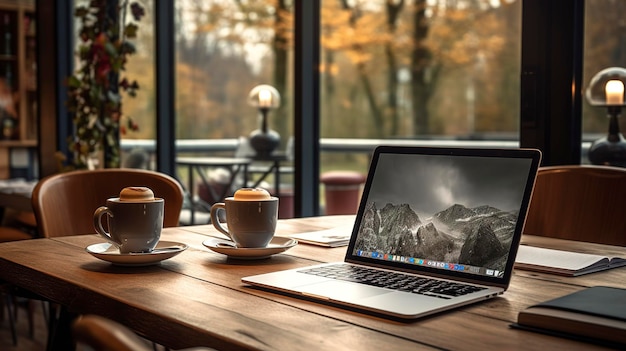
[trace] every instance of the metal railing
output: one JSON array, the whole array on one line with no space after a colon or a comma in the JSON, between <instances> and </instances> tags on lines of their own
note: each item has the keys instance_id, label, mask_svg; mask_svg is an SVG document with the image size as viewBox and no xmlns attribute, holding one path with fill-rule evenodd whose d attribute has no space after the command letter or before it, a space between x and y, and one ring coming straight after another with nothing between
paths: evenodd
<instances>
[{"instance_id":1,"label":"metal railing","mask_svg":"<svg viewBox=\"0 0 626 351\"><path fill-rule=\"evenodd\" d=\"M442 139L431 139L427 140L417 139L366 139L344 138L320 138L320 148L322 152L372 152L376 146L381 145L416 146L435 146L458 147L491 147L514 148L519 146L519 142L511 140L464 140ZM235 138L227 139L178 139L175 144L177 153L212 153L228 151L234 152L237 148L239 144L239 140ZM142 149L153 154L156 149L155 141L150 139L122 139L121 146L123 151L130 151L134 149Z\"/></svg>"},{"instance_id":2,"label":"metal railing","mask_svg":"<svg viewBox=\"0 0 626 351\"><path fill-rule=\"evenodd\" d=\"M368 139L346 138L320 138L320 148L321 152L342 153L371 153L377 145L415 146L442 147L493 148L514 148L519 147L519 140L479 140L434 138L428 139ZM187 154L196 153L209 154L224 152L235 152L240 141L236 138L226 139L180 139L175 142L177 154ZM126 152L140 148L152 154L156 151L155 141L148 139L125 139L121 140L122 151ZM581 163L588 163L587 152L593 141L584 140L581 145Z\"/></svg>"}]
</instances>

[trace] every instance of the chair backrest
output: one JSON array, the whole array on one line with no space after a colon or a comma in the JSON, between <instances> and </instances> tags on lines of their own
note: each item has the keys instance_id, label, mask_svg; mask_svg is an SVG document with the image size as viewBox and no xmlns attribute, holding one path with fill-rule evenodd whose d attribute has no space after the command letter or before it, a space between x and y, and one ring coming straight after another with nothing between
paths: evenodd
<instances>
[{"instance_id":1,"label":"chair backrest","mask_svg":"<svg viewBox=\"0 0 626 351\"><path fill-rule=\"evenodd\" d=\"M169 227L177 226L183 202L184 192L179 182L168 175L152 171L133 169L103 169L101 170L80 170L56 174L45 178L38 182L33 190L32 201L33 209L36 217L40 236L45 237L52 237L95 233L93 222L93 213L99 207L105 205L107 198L118 197L122 188L132 186L145 186L153 190L155 196L165 199L164 226Z\"/></svg>"},{"instance_id":2,"label":"chair backrest","mask_svg":"<svg viewBox=\"0 0 626 351\"><path fill-rule=\"evenodd\" d=\"M141 338L130 329L123 325L107 318L95 315L81 315L73 323L72 330L75 341L80 345L85 345L95 351L147 351L156 350L156 344L149 345L146 339ZM192 347L179 350L180 351L215 351L215 349L206 347Z\"/></svg>"},{"instance_id":3,"label":"chair backrest","mask_svg":"<svg viewBox=\"0 0 626 351\"><path fill-rule=\"evenodd\" d=\"M94 315L85 315L79 317L73 324L72 329L74 338L79 344L88 346L95 351L149 351L153 349L142 339L129 329L122 325L106 318Z\"/></svg>"},{"instance_id":4,"label":"chair backrest","mask_svg":"<svg viewBox=\"0 0 626 351\"><path fill-rule=\"evenodd\" d=\"M524 233L528 234L582 241L615 245L626 246L626 169L617 167L582 165L578 166L558 166L540 167L535 185L525 226Z\"/></svg>"}]
</instances>

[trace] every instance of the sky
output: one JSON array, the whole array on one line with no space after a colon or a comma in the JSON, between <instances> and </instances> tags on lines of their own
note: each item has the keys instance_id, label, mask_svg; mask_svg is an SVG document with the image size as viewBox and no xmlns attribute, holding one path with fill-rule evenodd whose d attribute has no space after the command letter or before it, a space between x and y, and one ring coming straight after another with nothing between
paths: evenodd
<instances>
[{"instance_id":1,"label":"sky","mask_svg":"<svg viewBox=\"0 0 626 351\"><path fill-rule=\"evenodd\" d=\"M407 203L420 215L432 215L457 203L470 208L485 205L489 205L506 211L518 210L521 203L531 161L527 159L490 158L437 156L432 155L419 157L413 155L393 154L383 154L379 160L372 187L368 200L376 202L378 208L382 208L387 203L399 204ZM376 186L384 183L386 186Z\"/></svg>"}]
</instances>

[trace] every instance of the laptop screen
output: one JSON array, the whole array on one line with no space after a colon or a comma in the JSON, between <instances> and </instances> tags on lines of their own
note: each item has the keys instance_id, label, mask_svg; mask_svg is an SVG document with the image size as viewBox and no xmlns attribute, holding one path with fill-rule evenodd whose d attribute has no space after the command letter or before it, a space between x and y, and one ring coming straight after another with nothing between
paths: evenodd
<instances>
[{"instance_id":1,"label":"laptop screen","mask_svg":"<svg viewBox=\"0 0 626 351\"><path fill-rule=\"evenodd\" d=\"M353 237L348 248L347 258L417 270L422 270L449 275L481 277L491 280L509 279L540 157L537 150L501 150L380 147L375 152L361 202Z\"/></svg>"}]
</instances>

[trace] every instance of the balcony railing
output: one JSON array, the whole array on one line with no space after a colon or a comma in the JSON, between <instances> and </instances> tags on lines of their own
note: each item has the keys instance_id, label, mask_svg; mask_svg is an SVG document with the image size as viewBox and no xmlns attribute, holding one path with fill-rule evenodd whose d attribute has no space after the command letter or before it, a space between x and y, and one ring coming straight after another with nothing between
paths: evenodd
<instances>
[{"instance_id":1,"label":"balcony railing","mask_svg":"<svg viewBox=\"0 0 626 351\"><path fill-rule=\"evenodd\" d=\"M511 148L518 147L518 141L490 140L468 140L434 139L425 140L417 139L364 139L342 138L322 138L320 141L321 152L372 152L376 146L381 145L416 146L435 146L458 147L492 147ZM208 153L225 152L229 151L234 152L237 148L239 144L239 140L235 138L228 139L180 139L176 141L176 153ZM151 153L155 151L156 148L154 140L146 139L123 139L121 143L123 151L129 151L133 149L139 148Z\"/></svg>"},{"instance_id":2,"label":"balcony railing","mask_svg":"<svg viewBox=\"0 0 626 351\"><path fill-rule=\"evenodd\" d=\"M343 153L371 153L377 145L418 146L435 147L500 148L518 148L520 143L516 140L475 140L453 139L372 139L340 138L320 138L320 148L322 152ZM191 154L198 153L210 155L216 153L235 152L239 144L239 140L235 138L227 139L180 139L176 141L176 154ZM123 152L139 148L151 153L156 152L155 140L143 139L123 139L121 143ZM588 163L587 152L591 144L592 139L583 141L581 147L581 163Z\"/></svg>"}]
</instances>

